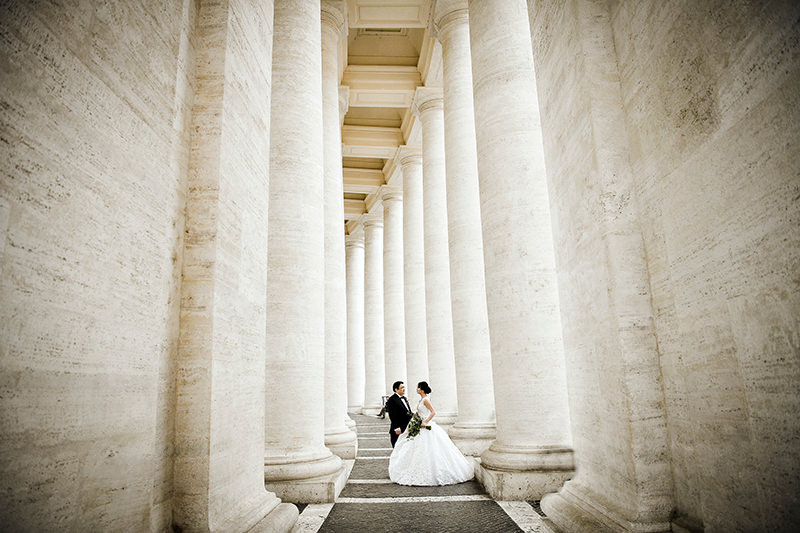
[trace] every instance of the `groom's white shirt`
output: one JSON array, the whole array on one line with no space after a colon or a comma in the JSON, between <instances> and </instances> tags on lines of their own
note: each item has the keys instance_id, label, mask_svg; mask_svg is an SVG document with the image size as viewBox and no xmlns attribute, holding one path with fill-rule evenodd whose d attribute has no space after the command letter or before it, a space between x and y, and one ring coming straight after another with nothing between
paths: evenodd
<instances>
[{"instance_id":1,"label":"groom's white shirt","mask_svg":"<svg viewBox=\"0 0 800 533\"><path fill-rule=\"evenodd\" d=\"M410 412L411 410L407 400L406 399L395 392L394 395L399 397L401 401L406 407L406 409ZM394 428L395 431L402 428L399 427L398 428Z\"/></svg>"}]
</instances>

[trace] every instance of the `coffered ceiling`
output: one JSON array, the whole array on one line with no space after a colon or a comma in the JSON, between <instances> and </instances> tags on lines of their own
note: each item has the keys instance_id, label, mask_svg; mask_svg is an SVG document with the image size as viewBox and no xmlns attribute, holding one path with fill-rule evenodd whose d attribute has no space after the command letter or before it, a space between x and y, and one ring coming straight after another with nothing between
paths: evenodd
<instances>
[{"instance_id":1,"label":"coffered ceiling","mask_svg":"<svg viewBox=\"0 0 800 533\"><path fill-rule=\"evenodd\" d=\"M347 64L343 70L341 84L349 87L348 108L342 129L345 222L355 220L376 202L375 196L379 188L386 183L399 186L398 173L391 161L400 145L419 143L419 128L411 108L416 88L422 85L441 85L441 53L428 31L431 8L431 0L347 0L348 17Z\"/></svg>"}]
</instances>

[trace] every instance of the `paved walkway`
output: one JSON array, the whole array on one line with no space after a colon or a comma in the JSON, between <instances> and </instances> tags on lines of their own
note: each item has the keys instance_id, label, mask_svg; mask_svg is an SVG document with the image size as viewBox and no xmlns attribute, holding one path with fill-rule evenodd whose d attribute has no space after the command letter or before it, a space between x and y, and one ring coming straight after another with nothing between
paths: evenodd
<instances>
[{"instance_id":1,"label":"paved walkway","mask_svg":"<svg viewBox=\"0 0 800 533\"><path fill-rule=\"evenodd\" d=\"M291 533L335 533L354 532L361 533L474 532L479 533L504 532L541 532L541 522L536 503L520 502L494 502L475 480L455 485L439 487L411 487L394 484L388 479L388 463L391 450L388 419L350 414L351 418L357 423L359 450L347 483L335 503L300 506L301 516Z\"/></svg>"}]
</instances>

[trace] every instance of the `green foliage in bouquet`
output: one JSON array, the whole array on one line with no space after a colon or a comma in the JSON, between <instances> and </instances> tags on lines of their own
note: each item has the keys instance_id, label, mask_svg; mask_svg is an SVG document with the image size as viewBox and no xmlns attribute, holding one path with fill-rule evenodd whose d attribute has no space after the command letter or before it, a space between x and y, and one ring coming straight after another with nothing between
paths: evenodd
<instances>
[{"instance_id":1,"label":"green foliage in bouquet","mask_svg":"<svg viewBox=\"0 0 800 533\"><path fill-rule=\"evenodd\" d=\"M407 427L408 436L409 440L418 435L422 427L422 419L419 414L414 414L412 418ZM424 426L426 430L431 430L431 426Z\"/></svg>"}]
</instances>

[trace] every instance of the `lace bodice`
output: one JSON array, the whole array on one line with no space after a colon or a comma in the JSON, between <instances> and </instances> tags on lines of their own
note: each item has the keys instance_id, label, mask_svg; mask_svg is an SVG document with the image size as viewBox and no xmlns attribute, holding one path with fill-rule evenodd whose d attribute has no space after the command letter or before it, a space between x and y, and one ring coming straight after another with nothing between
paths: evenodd
<instances>
[{"instance_id":1,"label":"lace bodice","mask_svg":"<svg viewBox=\"0 0 800 533\"><path fill-rule=\"evenodd\" d=\"M420 399L417 405L416 411L418 412L424 422L431 413L431 412L425 404L423 399ZM429 403L431 398L428 397Z\"/></svg>"}]
</instances>

